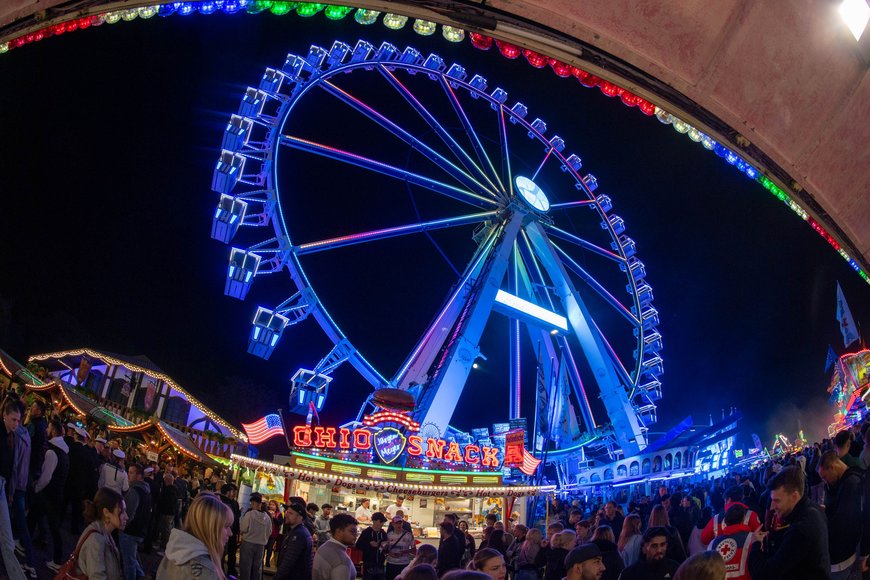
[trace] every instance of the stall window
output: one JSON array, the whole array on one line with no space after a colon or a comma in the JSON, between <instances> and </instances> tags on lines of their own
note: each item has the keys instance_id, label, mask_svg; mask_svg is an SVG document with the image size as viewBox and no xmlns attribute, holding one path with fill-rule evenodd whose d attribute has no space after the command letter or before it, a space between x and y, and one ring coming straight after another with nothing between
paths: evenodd
<instances>
[{"instance_id":1,"label":"stall window","mask_svg":"<svg viewBox=\"0 0 870 580\"><path fill-rule=\"evenodd\" d=\"M657 473L661 471L662 469L662 458L659 456L655 456L653 463L652 469L653 473Z\"/></svg>"},{"instance_id":2,"label":"stall window","mask_svg":"<svg viewBox=\"0 0 870 580\"><path fill-rule=\"evenodd\" d=\"M669 453L665 455L664 462L664 470L668 470L672 469L672 455Z\"/></svg>"},{"instance_id":3,"label":"stall window","mask_svg":"<svg viewBox=\"0 0 870 580\"><path fill-rule=\"evenodd\" d=\"M628 468L623 464L617 467L617 477L618 477L622 478L627 476L628 474Z\"/></svg>"},{"instance_id":4,"label":"stall window","mask_svg":"<svg viewBox=\"0 0 870 580\"><path fill-rule=\"evenodd\" d=\"M682 467L682 457L680 452L676 452L674 456L674 468L678 468Z\"/></svg>"},{"instance_id":5,"label":"stall window","mask_svg":"<svg viewBox=\"0 0 870 580\"><path fill-rule=\"evenodd\" d=\"M601 476L597 473L593 473L595 474L592 474L590 479L593 483L602 481L601 480Z\"/></svg>"},{"instance_id":6,"label":"stall window","mask_svg":"<svg viewBox=\"0 0 870 580\"><path fill-rule=\"evenodd\" d=\"M640 465L637 461L633 461L630 465L629 470L629 475L632 476L636 476L640 474Z\"/></svg>"},{"instance_id":7,"label":"stall window","mask_svg":"<svg viewBox=\"0 0 870 580\"><path fill-rule=\"evenodd\" d=\"M612 468L607 468L604 473L604 479L607 480L612 480L614 477L614 472Z\"/></svg>"},{"instance_id":8,"label":"stall window","mask_svg":"<svg viewBox=\"0 0 870 580\"><path fill-rule=\"evenodd\" d=\"M643 460L641 472L645 475L645 474L649 474L651 471L651 463L649 458Z\"/></svg>"},{"instance_id":9,"label":"stall window","mask_svg":"<svg viewBox=\"0 0 870 580\"><path fill-rule=\"evenodd\" d=\"M174 396L168 399L164 408L163 415L163 419L169 422L174 422L182 425L186 425L188 420L190 409L190 403L181 397Z\"/></svg>"}]
</instances>

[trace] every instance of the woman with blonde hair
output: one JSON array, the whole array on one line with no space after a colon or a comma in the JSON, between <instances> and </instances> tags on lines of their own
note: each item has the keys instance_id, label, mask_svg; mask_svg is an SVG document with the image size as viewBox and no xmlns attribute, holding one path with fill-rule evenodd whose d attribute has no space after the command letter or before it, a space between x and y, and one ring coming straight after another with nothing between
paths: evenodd
<instances>
[{"instance_id":1,"label":"woman with blonde hair","mask_svg":"<svg viewBox=\"0 0 870 580\"><path fill-rule=\"evenodd\" d=\"M202 492L191 503L182 529L172 529L166 548L165 555L157 571L156 580L226 580L221 563L224 547L232 532L234 517L229 507L214 494Z\"/></svg>"},{"instance_id":2,"label":"woman with blonde hair","mask_svg":"<svg viewBox=\"0 0 870 580\"><path fill-rule=\"evenodd\" d=\"M666 529L668 533L668 545L666 554L666 558L672 559L678 563L683 563L686 559L686 551L680 535L677 529L670 525L668 513L663 506L660 504L652 508L649 519L648 529L656 527L662 527Z\"/></svg>"},{"instance_id":3,"label":"woman with blonde hair","mask_svg":"<svg viewBox=\"0 0 870 580\"><path fill-rule=\"evenodd\" d=\"M642 542L641 519L638 514L630 514L624 519L623 526L617 545L626 567L630 566L639 560Z\"/></svg>"},{"instance_id":4,"label":"woman with blonde hair","mask_svg":"<svg viewBox=\"0 0 870 580\"><path fill-rule=\"evenodd\" d=\"M709 552L702 552L694 555L681 564L675 573L674 580L726 580L726 570L724 561L717 551L711 551Z\"/></svg>"}]
</instances>

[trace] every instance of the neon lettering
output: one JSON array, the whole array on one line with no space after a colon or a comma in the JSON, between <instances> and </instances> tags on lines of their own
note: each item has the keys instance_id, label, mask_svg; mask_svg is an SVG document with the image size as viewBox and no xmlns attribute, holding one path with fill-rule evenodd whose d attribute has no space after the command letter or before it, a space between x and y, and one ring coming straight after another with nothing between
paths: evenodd
<instances>
[{"instance_id":1,"label":"neon lettering","mask_svg":"<svg viewBox=\"0 0 870 580\"><path fill-rule=\"evenodd\" d=\"M372 434L368 431L363 429L359 429L353 431L354 447L359 450L366 450L371 448L371 444Z\"/></svg>"},{"instance_id":2,"label":"neon lettering","mask_svg":"<svg viewBox=\"0 0 870 580\"><path fill-rule=\"evenodd\" d=\"M489 447L482 447L482 457L481 462L483 466L488 467L499 467L499 461L497 457L498 449Z\"/></svg>"},{"instance_id":3,"label":"neon lettering","mask_svg":"<svg viewBox=\"0 0 870 580\"><path fill-rule=\"evenodd\" d=\"M464 461L469 464L476 465L480 463L480 447L476 445L466 445L464 452Z\"/></svg>"},{"instance_id":4,"label":"neon lettering","mask_svg":"<svg viewBox=\"0 0 870 580\"><path fill-rule=\"evenodd\" d=\"M318 447L332 448L336 447L336 443L335 439L336 429L333 427L326 428L318 426L314 428L315 446Z\"/></svg>"},{"instance_id":5,"label":"neon lettering","mask_svg":"<svg viewBox=\"0 0 870 580\"><path fill-rule=\"evenodd\" d=\"M433 438L428 438L426 442L427 442L427 447L426 458L432 458L443 459L444 449L447 441L441 440L437 440Z\"/></svg>"},{"instance_id":6,"label":"neon lettering","mask_svg":"<svg viewBox=\"0 0 870 580\"><path fill-rule=\"evenodd\" d=\"M448 449L444 456L444 460L455 461L457 462L462 461L462 455L458 443L452 441L449 445Z\"/></svg>"},{"instance_id":7,"label":"neon lettering","mask_svg":"<svg viewBox=\"0 0 870 580\"><path fill-rule=\"evenodd\" d=\"M412 456L418 456L422 455L423 451L422 446L422 438L418 436L410 436L408 439L407 453Z\"/></svg>"},{"instance_id":8,"label":"neon lettering","mask_svg":"<svg viewBox=\"0 0 870 580\"><path fill-rule=\"evenodd\" d=\"M293 438L295 446L304 447L309 447L312 445L311 430L309 426L297 426L293 428Z\"/></svg>"},{"instance_id":9,"label":"neon lettering","mask_svg":"<svg viewBox=\"0 0 870 580\"><path fill-rule=\"evenodd\" d=\"M339 447L342 449L350 449L351 447L350 441L351 431L346 428L340 428L339 433Z\"/></svg>"}]
</instances>

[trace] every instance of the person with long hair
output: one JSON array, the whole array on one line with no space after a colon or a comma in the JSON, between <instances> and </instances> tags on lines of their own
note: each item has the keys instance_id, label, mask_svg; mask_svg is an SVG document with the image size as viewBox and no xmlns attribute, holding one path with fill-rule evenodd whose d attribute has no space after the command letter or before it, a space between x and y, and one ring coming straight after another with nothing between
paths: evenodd
<instances>
[{"instance_id":1,"label":"person with long hair","mask_svg":"<svg viewBox=\"0 0 870 580\"><path fill-rule=\"evenodd\" d=\"M425 564L425 563L416 566L408 571L407 575L401 576L405 580L438 580L437 572L433 564Z\"/></svg>"},{"instance_id":2,"label":"person with long hair","mask_svg":"<svg viewBox=\"0 0 870 580\"><path fill-rule=\"evenodd\" d=\"M217 496L212 493L200 492L190 505L182 529L173 529L170 534L164 557L159 566L156 576L157 580L226 580L222 567L222 559L224 548L232 532L234 517L232 510Z\"/></svg>"},{"instance_id":3,"label":"person with long hair","mask_svg":"<svg viewBox=\"0 0 870 580\"><path fill-rule=\"evenodd\" d=\"M538 571L540 567L536 562L539 553L541 549L541 544L543 537L541 530L537 528L529 529L523 542L517 554L517 558L515 564L516 570L514 576L514 580L537 580L538 576Z\"/></svg>"},{"instance_id":4,"label":"person with long hair","mask_svg":"<svg viewBox=\"0 0 870 580\"><path fill-rule=\"evenodd\" d=\"M124 530L127 522L126 506L120 493L110 488L102 488L97 491L93 501L85 500L84 519L91 522L84 530L77 544L79 551L76 569L76 573L84 575L91 580L114 580L122 577L121 557L117 546L112 537L112 532Z\"/></svg>"},{"instance_id":5,"label":"person with long hair","mask_svg":"<svg viewBox=\"0 0 870 580\"><path fill-rule=\"evenodd\" d=\"M470 534L467 521L462 520L458 522L458 527L464 536L465 540L465 549L463 555L462 562L465 566L472 559L476 550L476 545L475 540L471 534Z\"/></svg>"},{"instance_id":6,"label":"person with long hair","mask_svg":"<svg viewBox=\"0 0 870 580\"><path fill-rule=\"evenodd\" d=\"M640 558L640 554L642 541L642 533L641 529L642 525L641 519L638 514L629 514L625 519L623 523L623 528L617 544L620 554L626 567L632 565Z\"/></svg>"},{"instance_id":7,"label":"person with long hair","mask_svg":"<svg viewBox=\"0 0 870 580\"><path fill-rule=\"evenodd\" d=\"M599 580L617 580L625 565L620 555L617 544L615 542L615 536L611 527L605 524L601 524L595 530L590 542L599 548L605 569Z\"/></svg>"},{"instance_id":8,"label":"person with long hair","mask_svg":"<svg viewBox=\"0 0 870 580\"><path fill-rule=\"evenodd\" d=\"M674 580L726 580L726 570L724 561L717 551L710 552L703 552L693 555L680 565L674 576Z\"/></svg>"},{"instance_id":9,"label":"person with long hair","mask_svg":"<svg viewBox=\"0 0 870 580\"><path fill-rule=\"evenodd\" d=\"M417 548L416 555L411 561L396 577L396 579L406 579L411 570L419 566L428 565L434 568L437 564L437 550L434 545L424 544L420 544Z\"/></svg>"},{"instance_id":10,"label":"person with long hair","mask_svg":"<svg viewBox=\"0 0 870 580\"><path fill-rule=\"evenodd\" d=\"M654 506L651 512L647 529L658 527L664 528L667 532L667 549L666 558L676 561L678 564L683 562L686 558L685 548L679 533L677 529L670 525L668 513L663 504Z\"/></svg>"},{"instance_id":11,"label":"person with long hair","mask_svg":"<svg viewBox=\"0 0 870 580\"><path fill-rule=\"evenodd\" d=\"M505 580L507 573L507 569L504 557L502 553L492 548L484 548L476 552L471 562L470 561L466 569L484 573L493 580Z\"/></svg>"},{"instance_id":12,"label":"person with long hair","mask_svg":"<svg viewBox=\"0 0 870 580\"><path fill-rule=\"evenodd\" d=\"M687 549L690 556L706 551L706 547L701 538L703 532L713 516L712 512L712 508L708 506L703 508L700 513L700 517L692 530L687 543Z\"/></svg>"},{"instance_id":13,"label":"person with long hair","mask_svg":"<svg viewBox=\"0 0 870 580\"><path fill-rule=\"evenodd\" d=\"M280 509L278 502L274 500L269 500L268 505L267 514L270 519L272 527L271 533L265 549L265 566L270 568L273 553L276 546L280 547L281 543L281 528L284 521L284 517Z\"/></svg>"}]
</instances>

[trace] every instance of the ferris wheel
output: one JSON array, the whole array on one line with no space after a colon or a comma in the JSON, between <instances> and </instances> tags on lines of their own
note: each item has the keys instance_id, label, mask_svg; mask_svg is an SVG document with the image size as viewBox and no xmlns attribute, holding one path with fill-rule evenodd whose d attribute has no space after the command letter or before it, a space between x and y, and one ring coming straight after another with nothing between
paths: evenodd
<instances>
[{"instance_id":1,"label":"ferris wheel","mask_svg":"<svg viewBox=\"0 0 870 580\"><path fill-rule=\"evenodd\" d=\"M470 374L481 356L481 339L493 312L507 317L509 331L503 342L510 368L506 389L511 419L532 413L522 407L524 348L535 348L534 385L555 397L559 387L587 432L609 422L610 434L626 456L644 449L661 394L662 344L652 290L622 218L612 213L612 198L599 192L596 177L582 174L581 158L567 150L565 141L501 88L434 54L359 41L353 46L337 41L328 49L313 45L305 56L289 54L281 68L267 68L257 86L247 88L238 110L227 124L211 188L221 196L212 222L212 237L227 243L244 238L246 245L231 248L224 293L243 300L256 280L286 271L293 283L289 298L256 310L247 351L268 359L286 329L311 316L334 345L315 366L294 373L290 410L324 407L333 370L347 361L374 389L402 389L415 397L414 421L446 433ZM388 256L391 242L422 236L450 230L466 231L463 258L442 299L396 369L379 369L364 356L366 345L357 343L333 316L327 288L313 283L308 260L368 244L378 244ZM329 221L341 234L318 238L306 226L320 218L299 207L349 190L359 190L357 198L413 200L416 219L396 223L393 211L380 212L378 228L357 228L357 212L334 212ZM599 397L608 420L595 420L592 397ZM320 183L303 185L305 173L317 166ZM326 119L338 107L343 121Z\"/></svg>"}]
</instances>

